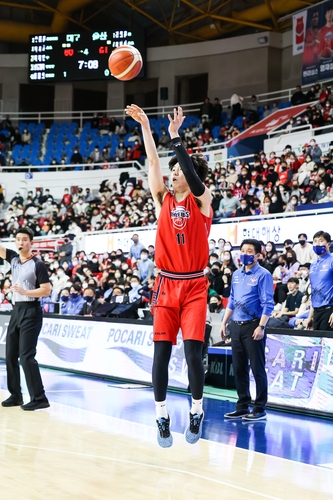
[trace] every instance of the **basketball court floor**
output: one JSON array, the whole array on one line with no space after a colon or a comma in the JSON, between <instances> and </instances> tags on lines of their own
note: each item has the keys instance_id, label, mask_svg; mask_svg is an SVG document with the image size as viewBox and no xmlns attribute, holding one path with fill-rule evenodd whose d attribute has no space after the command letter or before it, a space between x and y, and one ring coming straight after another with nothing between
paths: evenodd
<instances>
[{"instance_id":1,"label":"basketball court floor","mask_svg":"<svg viewBox=\"0 0 333 500\"><path fill-rule=\"evenodd\" d=\"M50 409L34 412L24 412L19 407L9 408L0 407L0 499L29 499L84 500L97 499L146 500L217 499L238 500L249 499L292 500L333 499L333 429L332 420L269 410L267 422L245 423L241 421L224 421L223 414L234 409L234 401L227 401L211 395L204 400L205 417L202 438L195 446L185 443L183 434L187 425L190 400L188 395L172 392L168 393L168 408L172 421L174 444L170 449L161 449L156 442L155 412L152 389L132 384L120 384L42 368L44 384L51 404ZM5 364L0 362L0 398L7 398ZM29 400L24 384L24 401Z\"/></svg>"}]
</instances>

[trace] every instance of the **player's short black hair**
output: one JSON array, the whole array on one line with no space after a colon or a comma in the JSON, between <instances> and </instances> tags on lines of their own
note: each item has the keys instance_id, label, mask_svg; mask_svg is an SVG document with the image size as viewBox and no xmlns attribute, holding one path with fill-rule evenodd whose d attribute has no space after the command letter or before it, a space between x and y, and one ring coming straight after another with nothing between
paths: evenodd
<instances>
[{"instance_id":1,"label":"player's short black hair","mask_svg":"<svg viewBox=\"0 0 333 500\"><path fill-rule=\"evenodd\" d=\"M89 290L90 290L95 294L96 293L96 289L92 286L87 286L89 287L86 287L84 291Z\"/></svg>"},{"instance_id":2,"label":"player's short black hair","mask_svg":"<svg viewBox=\"0 0 333 500\"><path fill-rule=\"evenodd\" d=\"M32 241L34 237L34 234L31 228L27 227L22 227L17 230L16 237L19 234L24 234L28 235L29 238L31 242Z\"/></svg>"},{"instance_id":3,"label":"player's short black hair","mask_svg":"<svg viewBox=\"0 0 333 500\"><path fill-rule=\"evenodd\" d=\"M244 239L241 244L240 249L240 251L245 244L251 245L253 246L256 253L257 254L261 252L261 245L259 241L258 240L249 238L250 239Z\"/></svg>"},{"instance_id":4,"label":"player's short black hair","mask_svg":"<svg viewBox=\"0 0 333 500\"><path fill-rule=\"evenodd\" d=\"M302 235L307 241L307 234L305 233L300 233L298 236L298 240Z\"/></svg>"},{"instance_id":5,"label":"player's short black hair","mask_svg":"<svg viewBox=\"0 0 333 500\"><path fill-rule=\"evenodd\" d=\"M196 172L201 181L204 182L207 176L208 172L208 163L204 156L201 154L195 153L190 156L192 160L193 165ZM178 160L176 156L174 156L170 159L169 164L169 169L172 170L174 166L178 163Z\"/></svg>"},{"instance_id":6,"label":"player's short black hair","mask_svg":"<svg viewBox=\"0 0 333 500\"><path fill-rule=\"evenodd\" d=\"M331 237L329 233L321 230L319 231L318 231L314 234L313 239L317 238L322 237L329 243L331 243Z\"/></svg>"}]
</instances>

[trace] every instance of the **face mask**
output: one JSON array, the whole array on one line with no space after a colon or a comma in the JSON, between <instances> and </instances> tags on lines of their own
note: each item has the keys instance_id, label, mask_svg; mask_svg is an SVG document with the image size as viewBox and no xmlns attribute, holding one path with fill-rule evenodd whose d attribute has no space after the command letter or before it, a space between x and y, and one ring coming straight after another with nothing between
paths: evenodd
<instances>
[{"instance_id":1,"label":"face mask","mask_svg":"<svg viewBox=\"0 0 333 500\"><path fill-rule=\"evenodd\" d=\"M286 257L286 261L287 263L291 263L293 260L293 258L291 257Z\"/></svg>"},{"instance_id":2,"label":"face mask","mask_svg":"<svg viewBox=\"0 0 333 500\"><path fill-rule=\"evenodd\" d=\"M148 255L144 254L141 255L141 260L146 261L148 259Z\"/></svg>"},{"instance_id":3,"label":"face mask","mask_svg":"<svg viewBox=\"0 0 333 500\"><path fill-rule=\"evenodd\" d=\"M138 241L138 240L136 237L134 240L133 238L133 243L137 243Z\"/></svg>"},{"instance_id":4,"label":"face mask","mask_svg":"<svg viewBox=\"0 0 333 500\"><path fill-rule=\"evenodd\" d=\"M56 269L59 267L59 264L56 262L53 263L53 268Z\"/></svg>"},{"instance_id":5,"label":"face mask","mask_svg":"<svg viewBox=\"0 0 333 500\"><path fill-rule=\"evenodd\" d=\"M217 303L213 303L209 305L209 311L213 313L214 312L217 310L218 305Z\"/></svg>"},{"instance_id":6,"label":"face mask","mask_svg":"<svg viewBox=\"0 0 333 500\"><path fill-rule=\"evenodd\" d=\"M98 259L94 258L92 260L93 263L97 263L98 261Z\"/></svg>"},{"instance_id":7,"label":"face mask","mask_svg":"<svg viewBox=\"0 0 333 500\"><path fill-rule=\"evenodd\" d=\"M60 297L61 301L66 302L67 302L69 298L70 297L65 295Z\"/></svg>"},{"instance_id":8,"label":"face mask","mask_svg":"<svg viewBox=\"0 0 333 500\"><path fill-rule=\"evenodd\" d=\"M326 186L323 184L319 186L321 191L325 190Z\"/></svg>"},{"instance_id":9,"label":"face mask","mask_svg":"<svg viewBox=\"0 0 333 500\"><path fill-rule=\"evenodd\" d=\"M230 251L231 249L230 245L225 245L224 249L227 251Z\"/></svg>"},{"instance_id":10,"label":"face mask","mask_svg":"<svg viewBox=\"0 0 333 500\"><path fill-rule=\"evenodd\" d=\"M275 196L272 197L272 202L275 203L277 202L277 197Z\"/></svg>"},{"instance_id":11,"label":"face mask","mask_svg":"<svg viewBox=\"0 0 333 500\"><path fill-rule=\"evenodd\" d=\"M300 245L304 246L306 244L306 240L299 240Z\"/></svg>"},{"instance_id":12,"label":"face mask","mask_svg":"<svg viewBox=\"0 0 333 500\"><path fill-rule=\"evenodd\" d=\"M227 197L230 198L232 197L232 194L231 193L227 193Z\"/></svg>"},{"instance_id":13,"label":"face mask","mask_svg":"<svg viewBox=\"0 0 333 500\"><path fill-rule=\"evenodd\" d=\"M236 187L240 188L239 187L242 185L240 183L236 183Z\"/></svg>"},{"instance_id":14,"label":"face mask","mask_svg":"<svg viewBox=\"0 0 333 500\"><path fill-rule=\"evenodd\" d=\"M292 249L291 246L288 246L284 248L286 249L284 250L288 251Z\"/></svg>"},{"instance_id":15,"label":"face mask","mask_svg":"<svg viewBox=\"0 0 333 500\"><path fill-rule=\"evenodd\" d=\"M308 277L308 271L303 270L302 273L302 278L304 279Z\"/></svg>"},{"instance_id":16,"label":"face mask","mask_svg":"<svg viewBox=\"0 0 333 500\"><path fill-rule=\"evenodd\" d=\"M70 295L70 296L72 299L76 299L77 298L79 294L76 292L72 292Z\"/></svg>"},{"instance_id":17,"label":"face mask","mask_svg":"<svg viewBox=\"0 0 333 500\"><path fill-rule=\"evenodd\" d=\"M219 270L215 268L211 270L211 272L214 276L218 276L217 275L219 272Z\"/></svg>"},{"instance_id":18,"label":"face mask","mask_svg":"<svg viewBox=\"0 0 333 500\"><path fill-rule=\"evenodd\" d=\"M297 201L295 200L291 200L291 204L294 205L298 204L297 203Z\"/></svg>"},{"instance_id":19,"label":"face mask","mask_svg":"<svg viewBox=\"0 0 333 500\"><path fill-rule=\"evenodd\" d=\"M119 267L121 265L121 261L119 260L115 260L114 263L116 267Z\"/></svg>"},{"instance_id":20,"label":"face mask","mask_svg":"<svg viewBox=\"0 0 333 500\"><path fill-rule=\"evenodd\" d=\"M61 277L65 274L64 271L58 271L57 276L60 277Z\"/></svg>"},{"instance_id":21,"label":"face mask","mask_svg":"<svg viewBox=\"0 0 333 500\"><path fill-rule=\"evenodd\" d=\"M271 206L270 205L270 202L266 202L263 204L267 207Z\"/></svg>"},{"instance_id":22,"label":"face mask","mask_svg":"<svg viewBox=\"0 0 333 500\"><path fill-rule=\"evenodd\" d=\"M267 245L266 247L266 251L269 252L273 251L272 250L272 246Z\"/></svg>"},{"instance_id":23,"label":"face mask","mask_svg":"<svg viewBox=\"0 0 333 500\"><path fill-rule=\"evenodd\" d=\"M288 168L284 166L280 169L283 171L286 171L287 169Z\"/></svg>"},{"instance_id":24,"label":"face mask","mask_svg":"<svg viewBox=\"0 0 333 500\"><path fill-rule=\"evenodd\" d=\"M224 244L223 243L219 243L218 246L218 248L222 250L223 248L224 250Z\"/></svg>"},{"instance_id":25,"label":"face mask","mask_svg":"<svg viewBox=\"0 0 333 500\"><path fill-rule=\"evenodd\" d=\"M253 255L241 254L240 259L243 265L247 266L253 264L255 261L255 256Z\"/></svg>"},{"instance_id":26,"label":"face mask","mask_svg":"<svg viewBox=\"0 0 333 500\"><path fill-rule=\"evenodd\" d=\"M209 248L210 250L214 250L215 246L214 244L209 244Z\"/></svg>"},{"instance_id":27,"label":"face mask","mask_svg":"<svg viewBox=\"0 0 333 500\"><path fill-rule=\"evenodd\" d=\"M131 285L132 289L136 289L140 286L138 282L131 282Z\"/></svg>"},{"instance_id":28,"label":"face mask","mask_svg":"<svg viewBox=\"0 0 333 500\"><path fill-rule=\"evenodd\" d=\"M92 302L94 297L90 296L85 296L83 297L84 299L87 303L91 303Z\"/></svg>"},{"instance_id":29,"label":"face mask","mask_svg":"<svg viewBox=\"0 0 333 500\"><path fill-rule=\"evenodd\" d=\"M304 204L306 203L306 199L301 199L301 203Z\"/></svg>"},{"instance_id":30,"label":"face mask","mask_svg":"<svg viewBox=\"0 0 333 500\"><path fill-rule=\"evenodd\" d=\"M313 251L317 254L315 255L321 255L325 254L327 250L326 245L314 245L313 247Z\"/></svg>"}]
</instances>

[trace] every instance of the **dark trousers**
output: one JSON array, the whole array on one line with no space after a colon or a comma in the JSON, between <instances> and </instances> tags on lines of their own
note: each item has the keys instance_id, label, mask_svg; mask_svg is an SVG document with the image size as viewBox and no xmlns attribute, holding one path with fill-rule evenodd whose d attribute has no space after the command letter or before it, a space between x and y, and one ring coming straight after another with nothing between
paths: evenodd
<instances>
[{"instance_id":1,"label":"dark trousers","mask_svg":"<svg viewBox=\"0 0 333 500\"><path fill-rule=\"evenodd\" d=\"M18 400L22 399L22 395L20 381L20 372L18 358L20 358L20 362L24 372L31 401L36 400L41 400L45 398L45 394L40 373L38 364L35 358L37 342L42 324L42 310L39 303L27 302L29 303L16 305L13 310L8 328L6 342L6 356L7 378L7 384L9 392Z\"/></svg>"},{"instance_id":2,"label":"dark trousers","mask_svg":"<svg viewBox=\"0 0 333 500\"><path fill-rule=\"evenodd\" d=\"M264 412L267 401L267 377L265 369L265 353L266 335L260 340L254 340L252 336L254 331L259 324L259 320L243 325L239 325L231 320L230 325L232 353L232 357L236 388L238 395L238 399L236 407L237 410L247 410L251 400L250 389L249 372L250 366L254 377L256 385L256 397L254 407L255 412Z\"/></svg>"},{"instance_id":3,"label":"dark trousers","mask_svg":"<svg viewBox=\"0 0 333 500\"><path fill-rule=\"evenodd\" d=\"M333 329L329 324L328 321L330 316L333 312L333 307L332 307L326 306L328 307L318 308L314 308L313 327L314 330L321 330L332 331Z\"/></svg>"}]
</instances>

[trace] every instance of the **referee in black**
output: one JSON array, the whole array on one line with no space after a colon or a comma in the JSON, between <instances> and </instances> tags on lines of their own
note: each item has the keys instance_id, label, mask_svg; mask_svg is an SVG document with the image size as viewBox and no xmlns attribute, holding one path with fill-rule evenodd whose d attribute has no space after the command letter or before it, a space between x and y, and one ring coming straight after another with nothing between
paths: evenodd
<instances>
[{"instance_id":1,"label":"referee in black","mask_svg":"<svg viewBox=\"0 0 333 500\"><path fill-rule=\"evenodd\" d=\"M38 364L35 358L37 342L42 325L42 311L39 299L44 296L49 296L51 292L51 287L46 266L42 261L33 256L31 249L33 237L33 231L27 227L19 228L14 241L19 253L6 248L0 244L0 257L9 262L11 266L13 301L14 306L8 328L6 342L6 353L7 385L11 396L1 403L5 407L20 406L24 410L39 410L50 406L44 390ZM24 372L30 397L30 403L23 404L23 400L20 382L20 371L18 357Z\"/></svg>"},{"instance_id":2,"label":"referee in black","mask_svg":"<svg viewBox=\"0 0 333 500\"><path fill-rule=\"evenodd\" d=\"M254 421L266 419L267 387L267 378L265 367L266 324L274 307L272 275L264 268L259 265L258 260L261 250L261 244L256 239L244 239L240 247L241 253L240 258L243 266L233 273L229 300L221 326L220 331L223 339L226 332L226 324L231 319L230 324L232 356L236 387L238 398L235 411L224 414L225 418L234 419L241 418L246 421ZM249 363L255 380L256 388L256 397L253 410L249 411L251 400L249 378Z\"/></svg>"}]
</instances>

